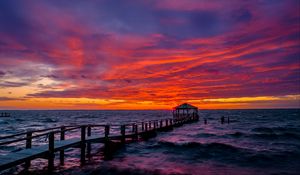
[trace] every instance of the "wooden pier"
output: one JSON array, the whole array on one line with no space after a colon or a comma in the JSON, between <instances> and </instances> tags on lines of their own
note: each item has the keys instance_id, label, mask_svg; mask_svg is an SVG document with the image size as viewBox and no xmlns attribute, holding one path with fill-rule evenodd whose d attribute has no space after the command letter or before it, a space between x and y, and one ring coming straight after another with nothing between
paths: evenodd
<instances>
[{"instance_id":1,"label":"wooden pier","mask_svg":"<svg viewBox=\"0 0 300 175\"><path fill-rule=\"evenodd\" d=\"M81 148L80 161L82 165L86 163L86 158L91 155L91 143L104 143L104 152L109 152L111 148L111 143L116 142L122 145L123 144L129 143L129 141L136 141L140 139L146 139L155 136L157 132L171 130L175 127L181 126L186 123L194 122L199 120L199 115L187 115L186 117L174 120L172 119L155 120L132 123L124 125L91 125L69 126L65 126L33 131L0 137L0 146L8 146L20 142L25 142L25 149L17 152L12 152L0 157L0 172L6 169L16 166L20 164L24 164L25 169L28 169L32 160L39 158L43 158L48 160L48 170L52 171L54 167L55 152L59 152L59 159L60 165L64 165L65 157L64 149L74 147ZM32 146L33 139L47 137L47 144L40 146ZM66 139L67 133L77 131L81 134L76 138ZM93 134L93 129L102 129L104 130L103 134ZM119 133L111 133L111 127L119 128Z\"/></svg>"},{"instance_id":2,"label":"wooden pier","mask_svg":"<svg viewBox=\"0 0 300 175\"><path fill-rule=\"evenodd\" d=\"M10 113L5 112L1 112L0 115L0 117L10 117L11 116Z\"/></svg>"}]
</instances>

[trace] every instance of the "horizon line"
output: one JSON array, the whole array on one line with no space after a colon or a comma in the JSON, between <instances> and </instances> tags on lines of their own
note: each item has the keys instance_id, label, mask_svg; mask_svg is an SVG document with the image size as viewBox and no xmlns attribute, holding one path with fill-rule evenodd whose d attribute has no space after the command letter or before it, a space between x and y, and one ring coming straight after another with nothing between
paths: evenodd
<instances>
[{"instance_id":1,"label":"horizon line","mask_svg":"<svg viewBox=\"0 0 300 175\"><path fill-rule=\"evenodd\" d=\"M0 109L0 111L155 111L170 110L170 111L173 109ZM287 110L296 109L300 110L300 107L294 108L295 107L291 107L289 108L224 108L204 109L198 109L201 110Z\"/></svg>"}]
</instances>

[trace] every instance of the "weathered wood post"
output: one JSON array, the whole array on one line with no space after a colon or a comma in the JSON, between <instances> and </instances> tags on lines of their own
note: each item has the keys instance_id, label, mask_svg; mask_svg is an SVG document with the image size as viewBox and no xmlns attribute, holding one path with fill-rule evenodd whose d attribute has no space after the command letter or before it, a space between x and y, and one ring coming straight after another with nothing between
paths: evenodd
<instances>
[{"instance_id":1,"label":"weathered wood post","mask_svg":"<svg viewBox=\"0 0 300 175\"><path fill-rule=\"evenodd\" d=\"M167 128L168 126L168 119L165 120L166 126Z\"/></svg>"},{"instance_id":2,"label":"weathered wood post","mask_svg":"<svg viewBox=\"0 0 300 175\"><path fill-rule=\"evenodd\" d=\"M156 121L153 122L154 126L154 130L156 130Z\"/></svg>"},{"instance_id":3,"label":"weathered wood post","mask_svg":"<svg viewBox=\"0 0 300 175\"><path fill-rule=\"evenodd\" d=\"M132 131L134 134L135 130L135 123L133 123L132 126Z\"/></svg>"},{"instance_id":4,"label":"weathered wood post","mask_svg":"<svg viewBox=\"0 0 300 175\"><path fill-rule=\"evenodd\" d=\"M32 146L32 132L30 131L29 130L26 134L26 149L30 149ZM29 160L28 159L25 163L25 169L28 169L30 166L31 165L31 161Z\"/></svg>"},{"instance_id":5,"label":"weathered wood post","mask_svg":"<svg viewBox=\"0 0 300 175\"><path fill-rule=\"evenodd\" d=\"M85 155L86 139L86 126L84 125L82 126L81 127L81 141L80 145L81 149L81 154L80 161L83 166L85 163Z\"/></svg>"},{"instance_id":6,"label":"weathered wood post","mask_svg":"<svg viewBox=\"0 0 300 175\"><path fill-rule=\"evenodd\" d=\"M110 125L105 125L105 139L108 140L109 139Z\"/></svg>"},{"instance_id":7,"label":"weathered wood post","mask_svg":"<svg viewBox=\"0 0 300 175\"><path fill-rule=\"evenodd\" d=\"M142 122L142 131L144 131L144 122Z\"/></svg>"},{"instance_id":8,"label":"weathered wood post","mask_svg":"<svg viewBox=\"0 0 300 175\"><path fill-rule=\"evenodd\" d=\"M163 120L160 120L160 128L164 127L163 126Z\"/></svg>"},{"instance_id":9,"label":"weathered wood post","mask_svg":"<svg viewBox=\"0 0 300 175\"><path fill-rule=\"evenodd\" d=\"M104 144L105 153L108 153L109 151L109 139L110 125L105 125L105 143L104 141L105 146Z\"/></svg>"},{"instance_id":10,"label":"weathered wood post","mask_svg":"<svg viewBox=\"0 0 300 175\"><path fill-rule=\"evenodd\" d=\"M87 144L87 156L90 160L91 154L91 144L89 141ZM92 129L90 125L88 125L87 130L87 136L90 137L91 135L91 129Z\"/></svg>"},{"instance_id":11,"label":"weathered wood post","mask_svg":"<svg viewBox=\"0 0 300 175\"><path fill-rule=\"evenodd\" d=\"M121 136L122 134L121 139L121 143L124 144L125 144L126 137L125 139L126 126L125 125L121 125Z\"/></svg>"},{"instance_id":12,"label":"weathered wood post","mask_svg":"<svg viewBox=\"0 0 300 175\"><path fill-rule=\"evenodd\" d=\"M109 136L108 138L110 126L109 125L105 125L104 133L105 143L105 147L107 147L109 143Z\"/></svg>"},{"instance_id":13,"label":"weathered wood post","mask_svg":"<svg viewBox=\"0 0 300 175\"><path fill-rule=\"evenodd\" d=\"M170 119L170 125L173 126L173 121L174 120Z\"/></svg>"},{"instance_id":14,"label":"weathered wood post","mask_svg":"<svg viewBox=\"0 0 300 175\"><path fill-rule=\"evenodd\" d=\"M55 139L54 132L50 132L49 135L48 142L49 140L48 147L48 170L51 171L53 170L54 166L54 156L55 158L54 149L55 149L54 144Z\"/></svg>"},{"instance_id":15,"label":"weathered wood post","mask_svg":"<svg viewBox=\"0 0 300 175\"><path fill-rule=\"evenodd\" d=\"M60 129L60 140L65 140L65 126L62 126ZM61 150L60 151L60 165L64 165L64 149L63 149Z\"/></svg>"},{"instance_id":16,"label":"weathered wood post","mask_svg":"<svg viewBox=\"0 0 300 175\"><path fill-rule=\"evenodd\" d=\"M145 123L145 131L148 131L148 123Z\"/></svg>"},{"instance_id":17,"label":"weathered wood post","mask_svg":"<svg viewBox=\"0 0 300 175\"><path fill-rule=\"evenodd\" d=\"M138 140L138 124L135 124L135 139Z\"/></svg>"},{"instance_id":18,"label":"weathered wood post","mask_svg":"<svg viewBox=\"0 0 300 175\"><path fill-rule=\"evenodd\" d=\"M31 139L32 135L32 132L30 131L26 133L26 149L28 149L32 147L32 137Z\"/></svg>"},{"instance_id":19,"label":"weathered wood post","mask_svg":"<svg viewBox=\"0 0 300 175\"><path fill-rule=\"evenodd\" d=\"M221 124L224 124L225 118L223 115L221 118Z\"/></svg>"},{"instance_id":20,"label":"weathered wood post","mask_svg":"<svg viewBox=\"0 0 300 175\"><path fill-rule=\"evenodd\" d=\"M151 130L152 126L151 125L151 121L149 121L149 130Z\"/></svg>"},{"instance_id":21,"label":"weathered wood post","mask_svg":"<svg viewBox=\"0 0 300 175\"><path fill-rule=\"evenodd\" d=\"M104 156L109 158L111 156L111 152L112 148L108 145L110 145L109 136L110 125L105 125L104 128Z\"/></svg>"}]
</instances>

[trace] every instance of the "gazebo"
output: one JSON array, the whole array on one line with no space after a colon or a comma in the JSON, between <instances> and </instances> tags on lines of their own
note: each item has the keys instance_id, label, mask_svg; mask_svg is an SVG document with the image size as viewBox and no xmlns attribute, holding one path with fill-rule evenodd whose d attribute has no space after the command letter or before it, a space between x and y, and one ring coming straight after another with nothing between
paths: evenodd
<instances>
[{"instance_id":1,"label":"gazebo","mask_svg":"<svg viewBox=\"0 0 300 175\"><path fill-rule=\"evenodd\" d=\"M197 121L199 117L198 112L198 107L192 105L187 103L183 103L183 104L177 106L173 108L173 118L176 122L177 121L183 120L189 118L197 119Z\"/></svg>"}]
</instances>

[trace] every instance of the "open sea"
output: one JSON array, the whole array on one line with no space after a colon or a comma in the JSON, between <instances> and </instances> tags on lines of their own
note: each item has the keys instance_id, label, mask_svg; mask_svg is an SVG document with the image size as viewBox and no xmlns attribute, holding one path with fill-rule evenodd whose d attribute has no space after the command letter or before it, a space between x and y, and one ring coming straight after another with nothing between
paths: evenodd
<instances>
[{"instance_id":1,"label":"open sea","mask_svg":"<svg viewBox=\"0 0 300 175\"><path fill-rule=\"evenodd\" d=\"M116 174L121 175L127 174L140 175L189 175L220 175L224 174L231 175L281 174L285 175L292 174L300 174L300 109L287 109L283 110L199 110L200 118L199 122L184 125L167 132L160 132L157 136L146 141L134 142L126 145L115 152L111 160L104 160L101 150L101 144L92 144L92 157L85 166L80 166L80 148L70 148L65 151L66 157L65 166L58 166L58 156L56 156L56 168L53 174L69 175L73 174L80 175ZM39 111L28 111L0 111L1 112L11 112L11 117L0 118L0 136L24 132L30 130L47 128L64 125L95 124L117 124L168 118L172 117L171 111L156 110L134 111L63 111L59 110ZM37 159L31 162L30 174L44 174L47 166L47 161L43 159ZM24 142L8 146L0 146L0 156L24 148ZM23 174L22 165L2 172L0 174ZM33 145L47 144L46 138L35 139ZM220 124L220 116L230 117L230 123ZM77 137L78 133L70 133L68 137ZM208 123L204 125L204 118Z\"/></svg>"}]
</instances>

